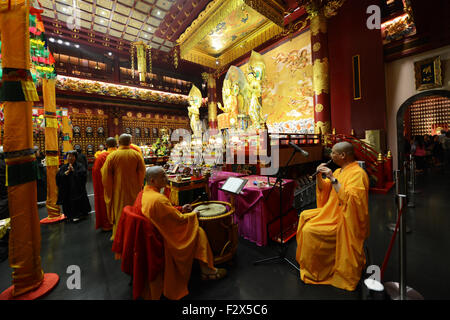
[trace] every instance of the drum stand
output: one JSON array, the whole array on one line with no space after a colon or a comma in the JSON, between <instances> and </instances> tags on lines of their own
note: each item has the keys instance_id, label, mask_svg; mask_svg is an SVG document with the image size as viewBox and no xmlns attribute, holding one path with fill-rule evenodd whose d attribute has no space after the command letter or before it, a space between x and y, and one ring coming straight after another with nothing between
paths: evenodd
<instances>
[{"instance_id":1,"label":"drum stand","mask_svg":"<svg viewBox=\"0 0 450 320\"><path fill-rule=\"evenodd\" d=\"M296 152L295 148L284 168L278 171L276 182L274 184L267 197L268 199L275 188L277 184L279 184L278 188L279 192L279 213L280 235L280 252L278 256L276 256L256 261L252 264L256 265L262 263L276 260L280 260L288 263L300 273L300 269L286 257L286 253L288 248L287 242L284 246L284 241L282 223L282 219L283 215L282 210L282 189L283 177L286 173L289 164Z\"/></svg>"}]
</instances>

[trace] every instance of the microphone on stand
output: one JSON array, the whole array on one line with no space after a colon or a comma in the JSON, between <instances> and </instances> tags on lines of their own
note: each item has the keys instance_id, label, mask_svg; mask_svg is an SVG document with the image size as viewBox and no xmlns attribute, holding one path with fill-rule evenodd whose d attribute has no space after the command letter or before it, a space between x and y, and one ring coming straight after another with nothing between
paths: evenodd
<instances>
[{"instance_id":1,"label":"microphone on stand","mask_svg":"<svg viewBox=\"0 0 450 320\"><path fill-rule=\"evenodd\" d=\"M320 171L316 171L313 175L310 176L310 178L314 178L319 172ZM328 166L330 163L331 165L332 160L331 158L325 165ZM322 175L322 178L324 178L324 175Z\"/></svg>"},{"instance_id":2,"label":"microphone on stand","mask_svg":"<svg viewBox=\"0 0 450 320\"><path fill-rule=\"evenodd\" d=\"M306 151L302 149L298 146L295 144L291 142L289 142L289 145L295 149L297 151L301 153L304 157L308 157L309 155L310 154Z\"/></svg>"}]
</instances>

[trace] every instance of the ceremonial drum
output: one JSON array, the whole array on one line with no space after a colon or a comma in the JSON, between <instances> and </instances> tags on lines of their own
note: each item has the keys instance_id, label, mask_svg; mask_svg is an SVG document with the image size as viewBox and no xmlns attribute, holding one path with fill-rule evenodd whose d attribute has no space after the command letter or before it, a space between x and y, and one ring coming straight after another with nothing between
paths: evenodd
<instances>
[{"instance_id":1,"label":"ceremonial drum","mask_svg":"<svg viewBox=\"0 0 450 320\"><path fill-rule=\"evenodd\" d=\"M219 201L207 201L193 204L194 210L199 212L198 217L200 226L205 230L214 256L214 264L220 264L232 259L236 251L238 243L238 228L237 224L233 223L232 216L234 210L230 203Z\"/></svg>"}]
</instances>

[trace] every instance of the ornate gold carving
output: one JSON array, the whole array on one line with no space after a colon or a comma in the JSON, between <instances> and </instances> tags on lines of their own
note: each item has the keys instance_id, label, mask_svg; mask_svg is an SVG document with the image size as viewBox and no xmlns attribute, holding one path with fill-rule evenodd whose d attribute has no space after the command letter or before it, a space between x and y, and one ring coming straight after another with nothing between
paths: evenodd
<instances>
[{"instance_id":1,"label":"ornate gold carving","mask_svg":"<svg viewBox=\"0 0 450 320\"><path fill-rule=\"evenodd\" d=\"M324 14L326 18L329 18L334 16L337 15L338 9L344 4L345 0L331 0L327 2L323 9Z\"/></svg>"},{"instance_id":2,"label":"ornate gold carving","mask_svg":"<svg viewBox=\"0 0 450 320\"><path fill-rule=\"evenodd\" d=\"M317 114L318 113L319 113L323 111L324 107L322 104L316 104L315 110Z\"/></svg>"},{"instance_id":3,"label":"ornate gold carving","mask_svg":"<svg viewBox=\"0 0 450 320\"><path fill-rule=\"evenodd\" d=\"M317 121L315 124L315 134L322 134L322 135L330 133L331 129L331 125L329 121L321 122L323 121Z\"/></svg>"},{"instance_id":4,"label":"ornate gold carving","mask_svg":"<svg viewBox=\"0 0 450 320\"><path fill-rule=\"evenodd\" d=\"M345 0L296 0L297 4L300 6L304 6L308 14L311 19L319 15L323 15L327 18L329 18L336 15L339 8L344 4Z\"/></svg>"},{"instance_id":5,"label":"ornate gold carving","mask_svg":"<svg viewBox=\"0 0 450 320\"><path fill-rule=\"evenodd\" d=\"M315 44L314 42L313 48L313 52L317 52L321 49L321 45L320 42L316 42Z\"/></svg>"},{"instance_id":6,"label":"ornate gold carving","mask_svg":"<svg viewBox=\"0 0 450 320\"><path fill-rule=\"evenodd\" d=\"M323 33L327 33L327 21L325 17L321 14L318 14L311 18L311 21L310 28L313 36L316 36L319 32Z\"/></svg>"},{"instance_id":7,"label":"ornate gold carving","mask_svg":"<svg viewBox=\"0 0 450 320\"><path fill-rule=\"evenodd\" d=\"M276 1L271 0L267 1L261 0L244 0L245 4L258 12L282 28L284 24L284 15L283 17L284 8L279 5Z\"/></svg>"},{"instance_id":8,"label":"ornate gold carving","mask_svg":"<svg viewBox=\"0 0 450 320\"><path fill-rule=\"evenodd\" d=\"M209 74L205 72L203 72L202 74L201 72L202 80L207 83L209 79Z\"/></svg>"},{"instance_id":9,"label":"ornate gold carving","mask_svg":"<svg viewBox=\"0 0 450 320\"><path fill-rule=\"evenodd\" d=\"M329 92L329 77L328 70L329 72L328 63L328 58L324 58L323 60L319 59L315 59L313 66L313 89L315 94L318 95L322 93L323 92L328 94Z\"/></svg>"},{"instance_id":10,"label":"ornate gold carving","mask_svg":"<svg viewBox=\"0 0 450 320\"><path fill-rule=\"evenodd\" d=\"M278 35L280 37L284 37L289 35L297 31L299 31L307 27L308 23L308 19L304 19L299 21L294 24L290 24L286 27L284 28L283 32Z\"/></svg>"}]
</instances>

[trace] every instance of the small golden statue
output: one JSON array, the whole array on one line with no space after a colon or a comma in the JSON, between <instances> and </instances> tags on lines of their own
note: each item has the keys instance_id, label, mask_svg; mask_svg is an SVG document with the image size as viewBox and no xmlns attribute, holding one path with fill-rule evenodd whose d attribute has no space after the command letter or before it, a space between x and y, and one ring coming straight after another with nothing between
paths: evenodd
<instances>
[{"instance_id":1,"label":"small golden statue","mask_svg":"<svg viewBox=\"0 0 450 320\"><path fill-rule=\"evenodd\" d=\"M200 114L199 109L201 105L202 101L202 96L200 90L194 85L190 91L189 94L189 105L188 109L190 121L190 125L192 130L195 137L200 137L202 136L202 132L200 118L199 119Z\"/></svg>"}]
</instances>

